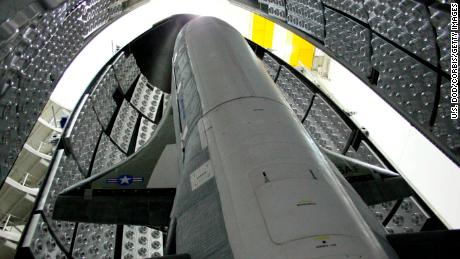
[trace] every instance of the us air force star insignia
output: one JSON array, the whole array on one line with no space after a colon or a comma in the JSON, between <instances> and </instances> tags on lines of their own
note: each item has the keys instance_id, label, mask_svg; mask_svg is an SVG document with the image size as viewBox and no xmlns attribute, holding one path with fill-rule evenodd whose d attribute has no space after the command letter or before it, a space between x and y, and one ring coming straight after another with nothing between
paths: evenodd
<instances>
[{"instance_id":1,"label":"us air force star insignia","mask_svg":"<svg viewBox=\"0 0 460 259\"><path fill-rule=\"evenodd\" d=\"M121 178L119 178L119 184L123 185L127 185L131 183L132 179L133 178L128 178L128 176L124 176Z\"/></svg>"},{"instance_id":2,"label":"us air force star insignia","mask_svg":"<svg viewBox=\"0 0 460 259\"><path fill-rule=\"evenodd\" d=\"M134 182L143 182L145 178L141 177L137 177L130 175L121 175L115 178L110 178L106 180L106 183L109 184L116 184L120 185L125 186L132 184Z\"/></svg>"}]
</instances>

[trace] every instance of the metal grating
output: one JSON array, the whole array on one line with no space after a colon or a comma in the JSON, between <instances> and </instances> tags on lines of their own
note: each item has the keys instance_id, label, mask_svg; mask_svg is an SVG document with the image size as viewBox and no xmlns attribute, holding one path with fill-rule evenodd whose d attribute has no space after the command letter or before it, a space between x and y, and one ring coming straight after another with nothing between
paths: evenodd
<instances>
[{"instance_id":1,"label":"metal grating","mask_svg":"<svg viewBox=\"0 0 460 259\"><path fill-rule=\"evenodd\" d=\"M312 100L314 93L294 75L290 71L283 66L280 71L279 76L276 83L279 86L283 93L285 98L299 119L302 120L305 115L310 104Z\"/></svg>"},{"instance_id":2,"label":"metal grating","mask_svg":"<svg viewBox=\"0 0 460 259\"><path fill-rule=\"evenodd\" d=\"M115 1L115 2L103 0L90 0L92 1L87 1L83 4L84 8L84 14L80 19L87 25L84 32L83 37L87 37L100 28L105 24L112 18L117 16L121 14L122 10L123 10L121 1Z\"/></svg>"},{"instance_id":3,"label":"metal grating","mask_svg":"<svg viewBox=\"0 0 460 259\"><path fill-rule=\"evenodd\" d=\"M84 179L83 175L79 172L76 164L72 157L65 157L65 156L61 158L59 166L53 179L52 178L52 183L48 193L46 193L45 201L44 203L43 212L51 226L50 227L56 235L60 242L64 247L69 252L71 244L75 227L75 223L71 222L55 220L52 219L52 215L54 210L54 204L59 193L68 187Z\"/></svg>"},{"instance_id":4,"label":"metal grating","mask_svg":"<svg viewBox=\"0 0 460 259\"><path fill-rule=\"evenodd\" d=\"M285 0L270 0L268 4L268 14L281 20L285 21L286 19L286 4Z\"/></svg>"},{"instance_id":5,"label":"metal grating","mask_svg":"<svg viewBox=\"0 0 460 259\"><path fill-rule=\"evenodd\" d=\"M46 258L52 258L63 259L67 258L66 254L60 248L57 244L55 240L50 233L49 227L43 219L40 214L33 214L31 220L22 249L28 249L33 258L37 259Z\"/></svg>"},{"instance_id":6,"label":"metal grating","mask_svg":"<svg viewBox=\"0 0 460 259\"><path fill-rule=\"evenodd\" d=\"M126 56L125 52L121 52L114 61L113 66L114 71L119 84L124 94L126 94L129 90L131 86L140 73L140 71L137 65L133 55Z\"/></svg>"},{"instance_id":7,"label":"metal grating","mask_svg":"<svg viewBox=\"0 0 460 259\"><path fill-rule=\"evenodd\" d=\"M319 39L324 39L324 8L322 2L319 0L286 0L287 18L287 23L292 26L309 34Z\"/></svg>"},{"instance_id":8,"label":"metal grating","mask_svg":"<svg viewBox=\"0 0 460 259\"><path fill-rule=\"evenodd\" d=\"M372 29L382 35L431 64L436 65L438 58L436 51L436 42L433 28L430 23L430 16L426 7L423 3L413 0L404 0L400 1L388 0L365 0L364 5L369 15L369 24Z\"/></svg>"},{"instance_id":9,"label":"metal grating","mask_svg":"<svg viewBox=\"0 0 460 259\"><path fill-rule=\"evenodd\" d=\"M161 231L151 228L145 226L141 226L125 225L123 228L122 255L123 259L145 258L148 257L158 257L163 255L163 235Z\"/></svg>"},{"instance_id":10,"label":"metal grating","mask_svg":"<svg viewBox=\"0 0 460 259\"><path fill-rule=\"evenodd\" d=\"M322 0L323 4L334 8L348 14L361 21L367 23L368 20L368 16L367 12L364 7L364 0Z\"/></svg>"},{"instance_id":11,"label":"metal grating","mask_svg":"<svg viewBox=\"0 0 460 259\"><path fill-rule=\"evenodd\" d=\"M325 102L320 96L315 96L312 106L304 122L304 126L318 145L329 150L340 153L343 152L352 133L352 131L333 109L330 105Z\"/></svg>"},{"instance_id":12,"label":"metal grating","mask_svg":"<svg viewBox=\"0 0 460 259\"><path fill-rule=\"evenodd\" d=\"M113 97L114 94L118 86L113 70L109 67L101 77L90 96L90 99L99 120L104 129L107 129L111 119L117 107L117 105Z\"/></svg>"},{"instance_id":13,"label":"metal grating","mask_svg":"<svg viewBox=\"0 0 460 259\"><path fill-rule=\"evenodd\" d=\"M80 112L77 116L76 120L69 139L70 147L69 147L78 164L85 174L89 169L93 154L96 148L102 130L101 126L98 121L95 113L88 99L86 99Z\"/></svg>"},{"instance_id":14,"label":"metal grating","mask_svg":"<svg viewBox=\"0 0 460 259\"><path fill-rule=\"evenodd\" d=\"M267 71L271 78L274 80L276 79L276 76L280 67L280 64L274 59L266 52L265 52L262 60Z\"/></svg>"},{"instance_id":15,"label":"metal grating","mask_svg":"<svg viewBox=\"0 0 460 259\"><path fill-rule=\"evenodd\" d=\"M427 126L430 120L435 98L437 74L426 66L418 62L377 35L372 35L372 42L373 51L372 60L373 67L380 73L375 90L386 100L391 103L408 116L421 125Z\"/></svg>"},{"instance_id":16,"label":"metal grating","mask_svg":"<svg viewBox=\"0 0 460 259\"><path fill-rule=\"evenodd\" d=\"M370 77L372 69L371 62L371 33L369 29L338 13L328 8L325 8L325 14L326 24L325 28L326 32L325 42L325 46L342 58L361 73L364 77Z\"/></svg>"},{"instance_id":17,"label":"metal grating","mask_svg":"<svg viewBox=\"0 0 460 259\"><path fill-rule=\"evenodd\" d=\"M116 225L90 224L92 223L79 223L78 226L74 246L72 254L75 258L98 258L105 259L114 258Z\"/></svg>"},{"instance_id":18,"label":"metal grating","mask_svg":"<svg viewBox=\"0 0 460 259\"><path fill-rule=\"evenodd\" d=\"M398 201L387 201L389 202L384 202L379 204L371 205L370 204L369 208L372 212L379 222L383 224L385 220L386 220L390 213L393 209L397 202Z\"/></svg>"},{"instance_id":19,"label":"metal grating","mask_svg":"<svg viewBox=\"0 0 460 259\"><path fill-rule=\"evenodd\" d=\"M287 23L274 18L275 22L296 31L301 36L309 41L345 66L376 92L424 135L456 163L460 163L457 152L451 144L456 141L439 136L441 129L435 129L436 109L435 105L440 101L438 92L440 85L439 78L444 77L449 80L450 74L450 0L423 1L417 0L394 1L390 0L286 0ZM320 4L326 23L319 19L320 29L325 26L326 38L315 36L313 32L303 29L304 25L299 26L299 22L316 13L311 9ZM232 0L265 17L272 17L267 12L266 5L255 5L248 1ZM371 45L369 50L368 36L370 32ZM371 52L371 68L368 57ZM259 3L268 3L271 1L259 1ZM349 51L349 55L343 54Z\"/></svg>"},{"instance_id":20,"label":"metal grating","mask_svg":"<svg viewBox=\"0 0 460 259\"><path fill-rule=\"evenodd\" d=\"M98 28L120 16L125 8L121 4L124 0L115 0L95 1L85 0L81 1L71 0L52 10L45 10L35 1L29 1L20 5L21 9L3 10L5 15L12 15L0 20L0 114L2 118L0 125L0 138L4 144L0 149L0 175L6 175L9 171L20 150L55 86L65 69L89 39L96 23ZM93 3L101 3L108 4L110 8L100 8ZM17 6L12 4L7 6Z\"/></svg>"},{"instance_id":21,"label":"metal grating","mask_svg":"<svg viewBox=\"0 0 460 259\"><path fill-rule=\"evenodd\" d=\"M126 100L124 100L117 115L116 119L111 131L110 136L113 141L126 153L128 153L130 144L134 131L136 122L138 118L139 114Z\"/></svg>"},{"instance_id":22,"label":"metal grating","mask_svg":"<svg viewBox=\"0 0 460 259\"><path fill-rule=\"evenodd\" d=\"M408 233L419 232L423 226L430 217L418 203L414 197L406 197L402 202L397 210L391 219L386 226L386 230L391 234L404 233Z\"/></svg>"},{"instance_id":23,"label":"metal grating","mask_svg":"<svg viewBox=\"0 0 460 259\"><path fill-rule=\"evenodd\" d=\"M119 163L125 160L127 156L115 145L105 133L103 133L100 140L97 150L91 173L91 175L102 172L107 169L114 165Z\"/></svg>"}]
</instances>

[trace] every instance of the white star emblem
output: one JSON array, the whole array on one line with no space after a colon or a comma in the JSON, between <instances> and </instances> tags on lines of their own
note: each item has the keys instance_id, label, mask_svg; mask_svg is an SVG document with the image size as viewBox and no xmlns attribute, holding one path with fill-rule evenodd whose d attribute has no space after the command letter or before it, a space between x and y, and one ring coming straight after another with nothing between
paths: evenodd
<instances>
[{"instance_id":1,"label":"white star emblem","mask_svg":"<svg viewBox=\"0 0 460 259\"><path fill-rule=\"evenodd\" d=\"M120 184L129 184L129 178L127 176L123 176L125 177L120 178Z\"/></svg>"}]
</instances>

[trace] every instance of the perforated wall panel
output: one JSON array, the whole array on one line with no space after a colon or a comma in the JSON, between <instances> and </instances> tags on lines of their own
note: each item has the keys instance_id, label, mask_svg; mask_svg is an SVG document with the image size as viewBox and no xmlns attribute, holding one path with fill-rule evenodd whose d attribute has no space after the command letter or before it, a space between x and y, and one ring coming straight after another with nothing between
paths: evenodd
<instances>
[{"instance_id":1,"label":"perforated wall panel","mask_svg":"<svg viewBox=\"0 0 460 259\"><path fill-rule=\"evenodd\" d=\"M136 151L142 146L150 140L150 139L153 135L156 129L157 125L149 120L143 117L142 116L141 121L139 128L138 135L136 141L136 145L135 149Z\"/></svg>"},{"instance_id":2,"label":"perforated wall panel","mask_svg":"<svg viewBox=\"0 0 460 259\"><path fill-rule=\"evenodd\" d=\"M95 111L100 122L104 129L107 129L111 119L117 107L117 105L113 97L114 94L118 86L113 70L109 67L106 71L101 77L97 84L96 84L95 88L91 94L90 98Z\"/></svg>"},{"instance_id":3,"label":"perforated wall panel","mask_svg":"<svg viewBox=\"0 0 460 259\"><path fill-rule=\"evenodd\" d=\"M372 68L371 63L371 33L369 29L342 15L328 8L325 8L325 14L326 24L325 29L326 31L325 46L334 52L338 56L342 58L352 66L357 69L362 76L370 77Z\"/></svg>"},{"instance_id":4,"label":"perforated wall panel","mask_svg":"<svg viewBox=\"0 0 460 259\"><path fill-rule=\"evenodd\" d=\"M367 23L368 17L367 11L365 10L364 5L364 0L322 0L323 4L329 6L346 13L363 22Z\"/></svg>"},{"instance_id":5,"label":"perforated wall panel","mask_svg":"<svg viewBox=\"0 0 460 259\"><path fill-rule=\"evenodd\" d=\"M304 117L313 97L314 93L294 75L286 68L282 67L280 72L276 83L282 91L287 101L300 120Z\"/></svg>"},{"instance_id":6,"label":"perforated wall panel","mask_svg":"<svg viewBox=\"0 0 460 259\"><path fill-rule=\"evenodd\" d=\"M119 163L125 160L127 156L115 145L105 133L103 133L100 140L97 150L91 173L93 175L102 172L107 169L114 165Z\"/></svg>"},{"instance_id":7,"label":"perforated wall panel","mask_svg":"<svg viewBox=\"0 0 460 259\"><path fill-rule=\"evenodd\" d=\"M287 28L298 29L304 32L296 32L345 66L376 92L443 152L457 163L460 163L459 152L452 134L448 138L446 132L457 129L457 125L449 126L447 130L442 130L436 117L436 104L444 101L439 99L440 77L450 80L450 59L451 55L450 40L450 0L437 0L433 1L411 0L396 1L392 0L286 0L287 23L277 19L273 20ZM265 5L254 5L247 1L233 0L259 14L270 17ZM320 30L324 28L325 33L304 28L312 21L317 23L309 24ZM268 70L271 77L275 75L273 71ZM258 1L266 4L272 1Z\"/></svg>"},{"instance_id":8,"label":"perforated wall panel","mask_svg":"<svg viewBox=\"0 0 460 259\"><path fill-rule=\"evenodd\" d=\"M322 147L339 153L343 151L352 132L350 128L345 123L331 107L331 106L324 101L321 97L315 96L311 110L310 110L304 123L305 128L307 129L313 139Z\"/></svg>"},{"instance_id":9,"label":"perforated wall panel","mask_svg":"<svg viewBox=\"0 0 460 259\"><path fill-rule=\"evenodd\" d=\"M87 37L95 31L105 24L112 18L121 14L122 10L123 10L121 1L92 0L85 2L84 7L84 15L82 16L82 20L86 25L86 27L83 36Z\"/></svg>"},{"instance_id":10,"label":"perforated wall panel","mask_svg":"<svg viewBox=\"0 0 460 259\"><path fill-rule=\"evenodd\" d=\"M321 40L324 38L324 8L322 2L319 0L286 0L287 18L287 23L317 38Z\"/></svg>"},{"instance_id":11,"label":"perforated wall panel","mask_svg":"<svg viewBox=\"0 0 460 259\"><path fill-rule=\"evenodd\" d=\"M32 216L30 224L29 231L26 233L27 237L24 242L23 247L29 250L34 259L49 258L66 259L67 257L65 254L56 243L55 239L52 236L49 231L49 227L43 219L40 214L36 214Z\"/></svg>"},{"instance_id":12,"label":"perforated wall panel","mask_svg":"<svg viewBox=\"0 0 460 259\"><path fill-rule=\"evenodd\" d=\"M139 114L126 100L124 100L117 115L116 119L111 131L110 136L113 141L126 153L129 151L129 148L135 127L136 122Z\"/></svg>"},{"instance_id":13,"label":"perforated wall panel","mask_svg":"<svg viewBox=\"0 0 460 259\"><path fill-rule=\"evenodd\" d=\"M130 101L133 106L138 110L145 116L149 118L150 120L155 121L163 93L160 89L149 85L146 78L142 75L141 75L137 83Z\"/></svg>"},{"instance_id":14,"label":"perforated wall panel","mask_svg":"<svg viewBox=\"0 0 460 259\"><path fill-rule=\"evenodd\" d=\"M429 122L433 108L435 99L437 74L426 66L418 62L380 37L372 34L372 45L373 49L372 62L373 66L379 73L377 85L375 89L383 98L391 103L415 121L426 126Z\"/></svg>"},{"instance_id":15,"label":"perforated wall panel","mask_svg":"<svg viewBox=\"0 0 460 259\"><path fill-rule=\"evenodd\" d=\"M386 226L386 230L391 234L402 233L408 233L419 232L422 228L425 223L430 217L423 209L413 197L408 197L403 200L399 207Z\"/></svg>"},{"instance_id":16,"label":"perforated wall panel","mask_svg":"<svg viewBox=\"0 0 460 259\"><path fill-rule=\"evenodd\" d=\"M429 7L430 15L430 19L432 24L435 29L436 33L436 39L440 52L439 60L441 68L450 75L451 50L451 38L450 27L451 29L450 12L449 7L438 5L433 5Z\"/></svg>"},{"instance_id":17,"label":"perforated wall panel","mask_svg":"<svg viewBox=\"0 0 460 259\"><path fill-rule=\"evenodd\" d=\"M438 59L436 51L436 42L433 29L430 23L430 16L426 6L421 2L413 0L404 0L400 1L388 0L365 0L364 5L369 15L369 24L373 30L377 32L416 55L434 65L436 65Z\"/></svg>"},{"instance_id":18,"label":"perforated wall panel","mask_svg":"<svg viewBox=\"0 0 460 259\"><path fill-rule=\"evenodd\" d=\"M70 247L73 236L75 226L74 222L63 221L57 220L52 219L52 216L54 208L54 204L59 193L68 187L84 179L83 175L79 171L75 161L74 161L72 157L66 156L62 156L58 169L52 180L52 183L50 189L45 198L45 204L44 202L43 212L47 219L50 224L50 228L54 231L58 239L68 252L70 251Z\"/></svg>"},{"instance_id":19,"label":"perforated wall panel","mask_svg":"<svg viewBox=\"0 0 460 259\"><path fill-rule=\"evenodd\" d=\"M264 53L263 60L263 62L268 73L273 80L275 80L275 78L279 69L280 66L279 63L268 54L266 53Z\"/></svg>"},{"instance_id":20,"label":"perforated wall panel","mask_svg":"<svg viewBox=\"0 0 460 259\"><path fill-rule=\"evenodd\" d=\"M163 237L162 232L145 226L141 226L125 225L123 228L122 256L123 259L129 259L151 257L158 257L163 255Z\"/></svg>"},{"instance_id":21,"label":"perforated wall panel","mask_svg":"<svg viewBox=\"0 0 460 259\"><path fill-rule=\"evenodd\" d=\"M285 21L286 19L286 4L285 0L270 0L268 4L268 14L281 20Z\"/></svg>"},{"instance_id":22,"label":"perforated wall panel","mask_svg":"<svg viewBox=\"0 0 460 259\"><path fill-rule=\"evenodd\" d=\"M379 222L383 224L383 223L390 213L396 204L396 201L387 201L389 202L385 202L378 204L369 206L369 208L373 213L375 217L379 220Z\"/></svg>"},{"instance_id":23,"label":"perforated wall panel","mask_svg":"<svg viewBox=\"0 0 460 259\"><path fill-rule=\"evenodd\" d=\"M70 149L81 169L86 173L88 172L94 151L95 151L100 135L102 131L102 128L98 121L95 113L88 99L87 99L82 108L76 119L75 125L72 130L69 141L70 145Z\"/></svg>"},{"instance_id":24,"label":"perforated wall panel","mask_svg":"<svg viewBox=\"0 0 460 259\"><path fill-rule=\"evenodd\" d=\"M0 126L0 138L4 144L0 149L0 176L6 176L26 139L62 73L89 38L90 34L95 31L95 27L99 28L121 15L124 8L121 0L103 0L99 1L91 0L70 0L51 10L45 10L35 1L27 1L31 4L20 1L10 5L1 5L9 7L14 6L18 8L13 10L2 10L2 15L10 15L10 17L2 17L0 24L0 115L2 119ZM101 3L108 8L100 7Z\"/></svg>"},{"instance_id":25,"label":"perforated wall panel","mask_svg":"<svg viewBox=\"0 0 460 259\"><path fill-rule=\"evenodd\" d=\"M440 91L440 101L438 106L437 115L433 128L433 133L435 137L439 139L443 143L445 143L450 150L460 159L460 119L451 119L450 115L451 111L450 109L452 105L450 101L450 86L451 88L450 81L443 80Z\"/></svg>"},{"instance_id":26,"label":"perforated wall panel","mask_svg":"<svg viewBox=\"0 0 460 259\"><path fill-rule=\"evenodd\" d=\"M73 250L72 255L77 258L98 258L105 259L114 258L115 242L116 225L91 224L89 223L79 223L78 226Z\"/></svg>"},{"instance_id":27,"label":"perforated wall panel","mask_svg":"<svg viewBox=\"0 0 460 259\"><path fill-rule=\"evenodd\" d=\"M133 55L126 57L125 53L121 52L115 60L113 66L117 80L123 92L123 93L127 93L137 77L141 73L136 63L136 61Z\"/></svg>"}]
</instances>

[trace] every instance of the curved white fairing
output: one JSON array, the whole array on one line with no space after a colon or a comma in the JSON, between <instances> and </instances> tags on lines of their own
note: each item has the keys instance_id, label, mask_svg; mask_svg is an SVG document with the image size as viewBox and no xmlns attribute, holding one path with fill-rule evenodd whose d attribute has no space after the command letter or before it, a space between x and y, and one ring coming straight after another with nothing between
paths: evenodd
<instances>
[{"instance_id":1,"label":"curved white fairing","mask_svg":"<svg viewBox=\"0 0 460 259\"><path fill-rule=\"evenodd\" d=\"M176 42L173 64L174 69L173 96L177 124L177 139L182 143L181 178L172 214L177 223L176 234L176 248L178 253L188 253L194 258L240 258L244 259L289 258L390 258L397 257L384 237L383 230L377 228L360 214L356 200L350 198L335 168L331 166L284 100L281 94L241 35L226 23L214 18L202 17L192 21L183 28Z\"/></svg>"}]
</instances>

